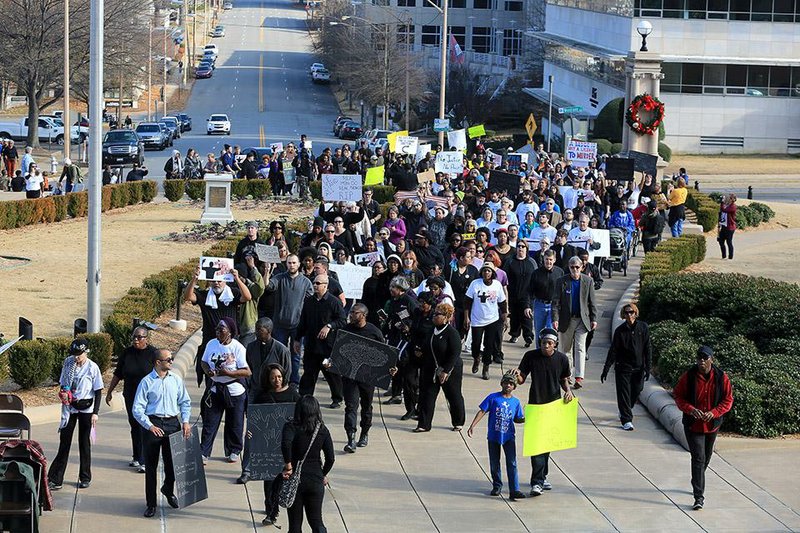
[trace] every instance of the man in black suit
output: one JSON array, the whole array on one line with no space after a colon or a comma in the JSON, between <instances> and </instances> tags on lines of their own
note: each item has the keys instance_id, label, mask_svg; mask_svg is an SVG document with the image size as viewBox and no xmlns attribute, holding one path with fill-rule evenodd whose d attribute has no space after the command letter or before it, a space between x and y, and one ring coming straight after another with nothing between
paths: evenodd
<instances>
[{"instance_id":1,"label":"man in black suit","mask_svg":"<svg viewBox=\"0 0 800 533\"><path fill-rule=\"evenodd\" d=\"M572 244L568 244L568 231L564 229L559 229L556 235L555 243L552 245L552 249L556 252L556 264L564 270L568 272L569 262L572 257L578 256L579 252L583 248Z\"/></svg>"},{"instance_id":2,"label":"man in black suit","mask_svg":"<svg viewBox=\"0 0 800 533\"><path fill-rule=\"evenodd\" d=\"M574 368L572 373L575 377L574 389L581 388L584 374L586 343L588 332L594 330L597 325L597 312L594 285L592 278L581 273L582 265L581 259L577 256L569 259L569 274L562 277L556 284L556 291L552 305L553 327L559 331L559 343L570 358L571 364Z\"/></svg>"}]
</instances>

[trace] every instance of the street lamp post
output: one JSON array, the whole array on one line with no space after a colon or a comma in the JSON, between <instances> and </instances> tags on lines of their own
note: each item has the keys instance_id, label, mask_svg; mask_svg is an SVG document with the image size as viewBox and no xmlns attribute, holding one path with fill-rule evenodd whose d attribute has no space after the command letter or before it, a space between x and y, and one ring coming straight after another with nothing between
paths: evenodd
<instances>
[{"instance_id":1,"label":"street lamp post","mask_svg":"<svg viewBox=\"0 0 800 533\"><path fill-rule=\"evenodd\" d=\"M148 33L148 47L149 53L147 66L148 86L148 102L147 117L148 121L152 121L152 73L153 51L152 34L154 29L153 26L153 20L151 19L149 24Z\"/></svg>"},{"instance_id":2,"label":"street lamp post","mask_svg":"<svg viewBox=\"0 0 800 533\"><path fill-rule=\"evenodd\" d=\"M69 0L64 0L64 40L63 49L64 53L63 86L63 109L64 139L64 157L69 157L70 153L71 132L69 107L70 109L70 77L69 73L70 65L69 56L70 52L69 39L69 30L70 26L69 13Z\"/></svg>"},{"instance_id":3,"label":"street lamp post","mask_svg":"<svg viewBox=\"0 0 800 533\"><path fill-rule=\"evenodd\" d=\"M547 140L547 150L550 154L551 140L552 116L553 100L553 93L554 79L553 75L548 75L549 89L549 100L548 117Z\"/></svg>"},{"instance_id":4,"label":"street lamp post","mask_svg":"<svg viewBox=\"0 0 800 533\"><path fill-rule=\"evenodd\" d=\"M87 269L87 331L93 334L100 331L101 238L102 130L103 85L103 44L104 0L91 0L90 11L90 60L89 64L90 74L89 109L90 123L89 144L88 201L88 246Z\"/></svg>"},{"instance_id":5,"label":"street lamp post","mask_svg":"<svg viewBox=\"0 0 800 533\"><path fill-rule=\"evenodd\" d=\"M441 10L443 17L440 68L440 84L439 107L439 119L443 120L445 116L446 78L448 40L448 31L447 27L448 21L448 0L442 0L443 2ZM438 144L444 147L444 131L438 132Z\"/></svg>"}]
</instances>

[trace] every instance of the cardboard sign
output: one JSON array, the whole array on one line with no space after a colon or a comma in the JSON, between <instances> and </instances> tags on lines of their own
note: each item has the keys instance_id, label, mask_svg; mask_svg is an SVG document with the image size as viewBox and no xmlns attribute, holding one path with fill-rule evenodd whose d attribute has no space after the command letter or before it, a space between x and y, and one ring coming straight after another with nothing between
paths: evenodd
<instances>
[{"instance_id":1,"label":"cardboard sign","mask_svg":"<svg viewBox=\"0 0 800 533\"><path fill-rule=\"evenodd\" d=\"M385 166L369 167L367 171L365 180L364 185L368 186L375 185L384 185L384 180ZM359 198L360 201L360 195Z\"/></svg>"},{"instance_id":2,"label":"cardboard sign","mask_svg":"<svg viewBox=\"0 0 800 533\"><path fill-rule=\"evenodd\" d=\"M606 168L605 166L606 179L617 181L632 181L635 167L635 160L631 158L615 158L613 157L606 160Z\"/></svg>"},{"instance_id":3,"label":"cardboard sign","mask_svg":"<svg viewBox=\"0 0 800 533\"><path fill-rule=\"evenodd\" d=\"M458 150L462 152L466 151L467 148L466 131L463 129L456 130L447 132L448 144L450 148L454 147Z\"/></svg>"},{"instance_id":4,"label":"cardboard sign","mask_svg":"<svg viewBox=\"0 0 800 533\"><path fill-rule=\"evenodd\" d=\"M253 436L246 442L249 458L250 478L257 480L272 480L284 469L284 462L281 450L281 444L283 429L286 422L294 413L295 403L278 403L276 404L249 404L247 411L247 430Z\"/></svg>"},{"instance_id":5,"label":"cardboard sign","mask_svg":"<svg viewBox=\"0 0 800 533\"><path fill-rule=\"evenodd\" d=\"M435 172L439 172L451 174L459 174L464 170L463 161L463 154L459 151L444 151L436 153L435 168Z\"/></svg>"},{"instance_id":6,"label":"cardboard sign","mask_svg":"<svg viewBox=\"0 0 800 533\"><path fill-rule=\"evenodd\" d=\"M328 371L359 382L364 383L385 389L389 388L391 380L389 369L397 364L398 351L395 347L342 330L337 330L336 339L330 356L332 364Z\"/></svg>"},{"instance_id":7,"label":"cardboard sign","mask_svg":"<svg viewBox=\"0 0 800 533\"><path fill-rule=\"evenodd\" d=\"M572 140L568 141L566 157L574 166L587 166L596 160L597 152L597 143Z\"/></svg>"},{"instance_id":8,"label":"cardboard sign","mask_svg":"<svg viewBox=\"0 0 800 533\"><path fill-rule=\"evenodd\" d=\"M415 158L415 163L418 163L424 159L431 150L431 144L418 144L417 150Z\"/></svg>"},{"instance_id":9,"label":"cardboard sign","mask_svg":"<svg viewBox=\"0 0 800 533\"><path fill-rule=\"evenodd\" d=\"M449 123L449 119L445 118L446 119L440 119L436 118L434 121L434 127L433 125L434 132L445 132L449 131L450 127Z\"/></svg>"},{"instance_id":10,"label":"cardboard sign","mask_svg":"<svg viewBox=\"0 0 800 533\"><path fill-rule=\"evenodd\" d=\"M547 404L536 405L531 403L524 407L525 417L523 443L523 456L534 456L549 452L577 447L577 422L579 402L577 397L570 402L565 404L561 398Z\"/></svg>"},{"instance_id":11,"label":"cardboard sign","mask_svg":"<svg viewBox=\"0 0 800 533\"><path fill-rule=\"evenodd\" d=\"M511 198L515 197L519 192L521 180L520 176L516 174L494 170L490 170L489 175L488 190L501 192L506 191Z\"/></svg>"},{"instance_id":12,"label":"cardboard sign","mask_svg":"<svg viewBox=\"0 0 800 533\"><path fill-rule=\"evenodd\" d=\"M462 242L465 242L471 240L475 240L475 233L473 232L471 233L462 233Z\"/></svg>"},{"instance_id":13,"label":"cardboard sign","mask_svg":"<svg viewBox=\"0 0 800 533\"><path fill-rule=\"evenodd\" d=\"M326 174L322 176L322 196L324 200L329 202L338 201L352 201L356 202L362 200L362 177L358 174Z\"/></svg>"},{"instance_id":14,"label":"cardboard sign","mask_svg":"<svg viewBox=\"0 0 800 533\"><path fill-rule=\"evenodd\" d=\"M426 171L417 174L417 179L419 184L435 181L435 171L430 169Z\"/></svg>"},{"instance_id":15,"label":"cardboard sign","mask_svg":"<svg viewBox=\"0 0 800 533\"><path fill-rule=\"evenodd\" d=\"M634 169L635 171L649 174L655 178L657 174L657 166L658 156L653 155L632 150L627 153L627 157L634 159Z\"/></svg>"},{"instance_id":16,"label":"cardboard sign","mask_svg":"<svg viewBox=\"0 0 800 533\"><path fill-rule=\"evenodd\" d=\"M487 158L493 165L497 167L501 166L503 161L503 157L502 154L496 154L491 152L487 152Z\"/></svg>"},{"instance_id":17,"label":"cardboard sign","mask_svg":"<svg viewBox=\"0 0 800 533\"><path fill-rule=\"evenodd\" d=\"M233 259L214 257L201 257L199 262L200 268L200 275L197 280L210 281L220 281L233 282L234 278L232 272L234 268Z\"/></svg>"},{"instance_id":18,"label":"cardboard sign","mask_svg":"<svg viewBox=\"0 0 800 533\"><path fill-rule=\"evenodd\" d=\"M610 257L610 232L606 229L592 229L592 238L595 244L600 244L600 247L596 250L589 249L589 261L592 263L595 257Z\"/></svg>"},{"instance_id":19,"label":"cardboard sign","mask_svg":"<svg viewBox=\"0 0 800 533\"><path fill-rule=\"evenodd\" d=\"M387 139L389 147L389 151L394 152L396 151L396 145L398 137L403 136L408 136L409 132L405 129L404 131L394 132L387 135Z\"/></svg>"},{"instance_id":20,"label":"cardboard sign","mask_svg":"<svg viewBox=\"0 0 800 533\"><path fill-rule=\"evenodd\" d=\"M276 246L261 244L257 243L255 246L256 253L259 261L270 264L275 263L280 263L281 260L278 249Z\"/></svg>"},{"instance_id":21,"label":"cardboard sign","mask_svg":"<svg viewBox=\"0 0 800 533\"><path fill-rule=\"evenodd\" d=\"M407 155L417 155L418 141L419 141L418 137L404 136L398 136L396 140L395 146L396 148L395 152L400 154Z\"/></svg>"},{"instance_id":22,"label":"cardboard sign","mask_svg":"<svg viewBox=\"0 0 800 533\"><path fill-rule=\"evenodd\" d=\"M208 498L207 484L202 459L199 434L197 426L192 426L190 438L184 438L182 430L169 435L169 445L172 458L175 481L174 493L179 503L180 508L184 508L198 502Z\"/></svg>"},{"instance_id":23,"label":"cardboard sign","mask_svg":"<svg viewBox=\"0 0 800 533\"><path fill-rule=\"evenodd\" d=\"M282 142L279 142L275 143L271 143L270 145L271 150L272 148L273 153L280 153L284 151L283 144Z\"/></svg>"},{"instance_id":24,"label":"cardboard sign","mask_svg":"<svg viewBox=\"0 0 800 533\"><path fill-rule=\"evenodd\" d=\"M363 287L364 283L372 274L372 269L369 267L364 267L351 264L342 265L331 263L329 266L331 270L337 273L339 281L346 298L362 299L363 293Z\"/></svg>"},{"instance_id":25,"label":"cardboard sign","mask_svg":"<svg viewBox=\"0 0 800 533\"><path fill-rule=\"evenodd\" d=\"M478 126L473 126L468 129L468 134L471 140L480 137L486 136L486 133L484 125L476 125Z\"/></svg>"},{"instance_id":26,"label":"cardboard sign","mask_svg":"<svg viewBox=\"0 0 800 533\"><path fill-rule=\"evenodd\" d=\"M360 254L356 254L354 257L356 265L363 266L372 267L374 263L382 259L380 252L376 251Z\"/></svg>"}]
</instances>

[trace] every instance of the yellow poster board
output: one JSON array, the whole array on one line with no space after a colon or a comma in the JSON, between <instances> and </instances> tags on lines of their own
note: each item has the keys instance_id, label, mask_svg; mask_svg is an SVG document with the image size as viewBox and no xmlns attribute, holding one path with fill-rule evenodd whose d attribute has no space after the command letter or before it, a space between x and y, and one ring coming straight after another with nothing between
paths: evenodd
<instances>
[{"instance_id":1,"label":"yellow poster board","mask_svg":"<svg viewBox=\"0 0 800 533\"><path fill-rule=\"evenodd\" d=\"M384 177L385 167L381 165L382 166L372 167L368 168L367 171L364 186L378 185L384 185Z\"/></svg>"},{"instance_id":2,"label":"yellow poster board","mask_svg":"<svg viewBox=\"0 0 800 533\"><path fill-rule=\"evenodd\" d=\"M478 126L473 126L468 129L468 136L472 139L485 136L486 134L484 125L476 125Z\"/></svg>"},{"instance_id":3,"label":"yellow poster board","mask_svg":"<svg viewBox=\"0 0 800 533\"><path fill-rule=\"evenodd\" d=\"M404 130L402 131L394 132L387 135L387 139L389 147L389 151L395 152L397 138L400 136L408 136L409 134L408 130Z\"/></svg>"},{"instance_id":4,"label":"yellow poster board","mask_svg":"<svg viewBox=\"0 0 800 533\"><path fill-rule=\"evenodd\" d=\"M565 404L561 398L547 404L536 405L530 404L525 406L525 417L523 443L523 456L534 456L549 452L577 447L577 420L579 404L577 396L569 403Z\"/></svg>"}]
</instances>

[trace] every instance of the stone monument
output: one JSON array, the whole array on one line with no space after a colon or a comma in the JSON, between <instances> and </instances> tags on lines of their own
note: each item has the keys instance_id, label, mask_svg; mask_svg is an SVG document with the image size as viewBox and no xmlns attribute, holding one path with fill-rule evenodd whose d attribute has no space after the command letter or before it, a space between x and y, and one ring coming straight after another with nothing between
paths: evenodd
<instances>
[{"instance_id":1,"label":"stone monument","mask_svg":"<svg viewBox=\"0 0 800 533\"><path fill-rule=\"evenodd\" d=\"M234 220L231 208L231 192L232 174L206 174L205 179L206 188L205 201L205 208L200 220L201 224L206 224L215 222L222 223L226 223Z\"/></svg>"}]
</instances>

